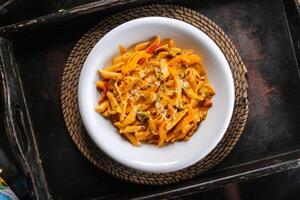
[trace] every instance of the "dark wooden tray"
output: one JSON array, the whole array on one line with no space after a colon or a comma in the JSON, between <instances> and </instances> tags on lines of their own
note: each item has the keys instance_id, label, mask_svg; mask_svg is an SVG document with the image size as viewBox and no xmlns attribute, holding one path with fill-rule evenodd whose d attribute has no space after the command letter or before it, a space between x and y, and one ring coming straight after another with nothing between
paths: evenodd
<instances>
[{"instance_id":1,"label":"dark wooden tray","mask_svg":"<svg viewBox=\"0 0 300 200\"><path fill-rule=\"evenodd\" d=\"M298 66L300 56L298 46L300 31L299 15L295 0L255 0L251 1L235 0L231 1L211 0L202 1L171 1L171 2L191 8L200 12L216 22L231 38L245 63L248 70L250 105L250 114L246 128L237 145L229 156L220 164L199 177L176 184L164 186L146 186L132 184L118 180L99 170L87 161L76 148L68 134L64 122L60 102L60 88L62 72L68 55L76 41L87 31L105 17L134 5L149 4L149 0L145 2L126 1L96 2L65 10L32 20L0 28L0 35L8 40L0 40L0 68L2 85L1 94L1 103L5 108L2 119L5 123L7 134L18 160L26 174L31 178L34 191L38 199L92 199L129 197L134 198L177 197L220 186L230 182L236 182L294 168L299 167L300 149L300 103L300 86Z\"/></svg>"}]
</instances>

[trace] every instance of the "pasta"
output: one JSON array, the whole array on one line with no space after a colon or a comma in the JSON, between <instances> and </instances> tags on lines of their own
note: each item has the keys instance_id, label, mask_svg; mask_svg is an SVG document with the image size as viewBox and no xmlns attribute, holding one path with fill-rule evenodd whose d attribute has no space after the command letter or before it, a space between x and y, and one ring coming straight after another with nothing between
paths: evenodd
<instances>
[{"instance_id":1,"label":"pasta","mask_svg":"<svg viewBox=\"0 0 300 200\"><path fill-rule=\"evenodd\" d=\"M169 143L182 140L186 141L191 137L200 124L206 117L208 110L212 105L212 98L215 93L214 89L209 83L206 70L202 63L200 56L196 54L191 50L181 49L177 47L172 39L161 40L158 35L149 41L143 42L136 45L132 49L127 49L120 45L119 50L120 54L112 59L112 65L102 70L99 70L101 80L96 82L96 86L100 93L100 98L95 110L100 113L105 117L109 117L121 135L128 139L128 141L134 145L139 145L142 143L155 144L159 146Z\"/></svg>"}]
</instances>

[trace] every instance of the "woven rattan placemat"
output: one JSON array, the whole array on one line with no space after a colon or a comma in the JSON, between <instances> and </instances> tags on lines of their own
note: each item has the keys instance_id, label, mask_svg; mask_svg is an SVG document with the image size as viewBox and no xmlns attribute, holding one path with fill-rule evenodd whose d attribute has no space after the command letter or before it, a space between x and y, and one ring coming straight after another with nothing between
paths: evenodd
<instances>
[{"instance_id":1,"label":"woven rattan placemat","mask_svg":"<svg viewBox=\"0 0 300 200\"><path fill-rule=\"evenodd\" d=\"M205 171L214 166L226 157L238 140L244 128L248 114L247 82L245 77L246 71L245 67L237 51L231 41L219 27L206 17L193 10L178 6L170 5L149 5L128 10L114 15L103 20L83 36L77 43L70 54L65 67L62 79L61 94L61 100L63 113L68 132L78 148L87 159L102 170L118 178L128 181L141 184L151 184L155 185L172 183L191 178ZM224 54L230 66L233 75L235 87L235 104L232 118L226 133L215 149L208 154L205 158L191 166L175 172L165 173L147 173L139 171L123 166L110 158L100 151L90 139L84 128L80 117L77 99L77 93L79 77L83 64L87 56L96 43L109 31L119 25L130 20L147 16L163 16L181 20L193 25L208 35L217 44Z\"/></svg>"}]
</instances>

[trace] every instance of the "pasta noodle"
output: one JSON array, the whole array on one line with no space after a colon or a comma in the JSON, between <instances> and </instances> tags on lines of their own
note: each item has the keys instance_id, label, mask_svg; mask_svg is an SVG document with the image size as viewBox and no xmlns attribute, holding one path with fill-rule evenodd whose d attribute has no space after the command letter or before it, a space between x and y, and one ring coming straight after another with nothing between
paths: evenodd
<instances>
[{"instance_id":1,"label":"pasta noodle","mask_svg":"<svg viewBox=\"0 0 300 200\"><path fill-rule=\"evenodd\" d=\"M187 141L193 134L199 125L206 117L208 110L212 105L212 98L215 93L213 87L209 84L206 70L201 62L202 58L191 50L182 49L175 47L175 42L171 39L162 40L157 36L151 40L140 43L129 49L119 45L119 56L112 58L112 65L104 69L98 71L102 80L96 81L96 86L100 93L100 98L95 110L100 113L105 117L109 117L122 135L133 145L139 145L143 143L155 144L159 146L181 140Z\"/></svg>"}]
</instances>

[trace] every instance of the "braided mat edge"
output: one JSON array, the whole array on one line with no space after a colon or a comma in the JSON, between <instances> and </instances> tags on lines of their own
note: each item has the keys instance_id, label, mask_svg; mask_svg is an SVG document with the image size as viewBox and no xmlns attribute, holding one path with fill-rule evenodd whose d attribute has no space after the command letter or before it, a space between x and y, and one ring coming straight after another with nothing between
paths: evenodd
<instances>
[{"instance_id":1,"label":"braided mat edge","mask_svg":"<svg viewBox=\"0 0 300 200\"><path fill-rule=\"evenodd\" d=\"M159 185L173 183L194 177L206 171L220 162L228 155L235 145L242 133L247 120L249 103L247 93L247 81L245 77L247 71L243 62L232 42L220 28L208 18L193 10L179 6L173 5L157 5L155 4L127 10L116 14L103 20L83 36L74 47L69 56L63 73L61 89L61 101L63 114L68 131L76 146L87 159L102 170L120 179L140 184ZM230 66L234 78L235 92L235 103L232 118L229 126L223 138L214 150L209 153L206 157L193 165L178 171L167 173L148 173L135 170L122 165L113 160L100 151L96 145L90 139L83 126L80 116L77 101L77 90L80 73L84 62L87 56L96 43L109 31L119 25L130 20L148 16L161 16L178 19L186 22L196 27L208 35L219 47L224 54Z\"/></svg>"}]
</instances>

